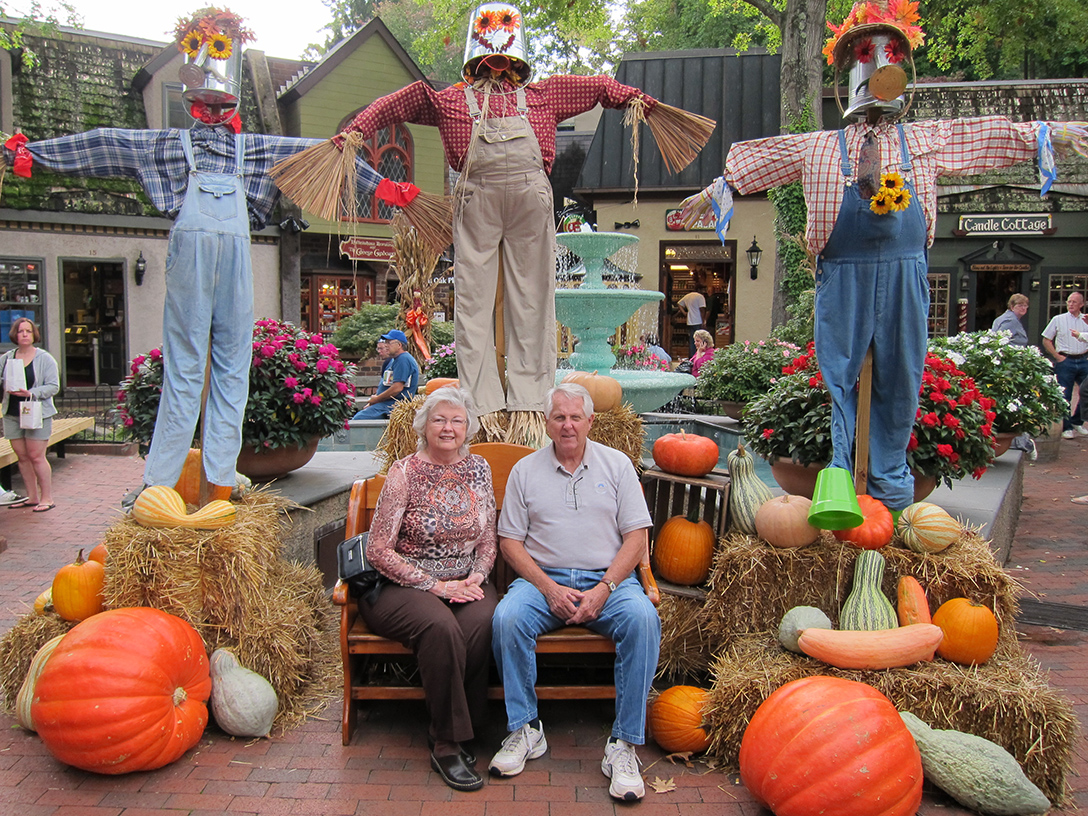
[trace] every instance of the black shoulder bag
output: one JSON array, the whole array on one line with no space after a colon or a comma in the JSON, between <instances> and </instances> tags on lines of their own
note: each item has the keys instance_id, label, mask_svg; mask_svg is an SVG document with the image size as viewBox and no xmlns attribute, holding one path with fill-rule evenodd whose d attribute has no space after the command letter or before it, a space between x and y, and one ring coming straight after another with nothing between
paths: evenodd
<instances>
[{"instance_id":1,"label":"black shoulder bag","mask_svg":"<svg viewBox=\"0 0 1088 816\"><path fill-rule=\"evenodd\" d=\"M352 597L363 600L372 605L378 598L384 579L380 572L368 562L365 551L368 533L364 532L339 543L337 554L339 578L347 584Z\"/></svg>"}]
</instances>

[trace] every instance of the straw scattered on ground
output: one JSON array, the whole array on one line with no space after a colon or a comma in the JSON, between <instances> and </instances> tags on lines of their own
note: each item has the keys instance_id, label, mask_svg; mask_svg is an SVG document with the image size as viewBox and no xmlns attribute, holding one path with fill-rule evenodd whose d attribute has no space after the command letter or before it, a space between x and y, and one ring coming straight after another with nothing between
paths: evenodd
<instances>
[{"instance_id":1,"label":"straw scattered on ground","mask_svg":"<svg viewBox=\"0 0 1088 816\"><path fill-rule=\"evenodd\" d=\"M54 637L67 633L75 624L64 620L52 612L42 615L32 613L22 616L0 641L0 708L9 715L13 715L17 695L25 679L33 658L42 645Z\"/></svg>"}]
</instances>

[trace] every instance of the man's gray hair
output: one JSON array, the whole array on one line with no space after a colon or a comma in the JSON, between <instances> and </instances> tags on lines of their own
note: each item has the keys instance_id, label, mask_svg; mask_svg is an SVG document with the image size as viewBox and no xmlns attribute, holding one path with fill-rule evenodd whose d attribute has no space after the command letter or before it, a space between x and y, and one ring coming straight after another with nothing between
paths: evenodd
<instances>
[{"instance_id":1,"label":"man's gray hair","mask_svg":"<svg viewBox=\"0 0 1088 816\"><path fill-rule=\"evenodd\" d=\"M545 398L545 417L551 417L555 395L562 393L571 399L578 399L582 401L586 418L594 416L593 400L589 392L584 386L569 382L562 382L548 391Z\"/></svg>"},{"instance_id":2,"label":"man's gray hair","mask_svg":"<svg viewBox=\"0 0 1088 816\"><path fill-rule=\"evenodd\" d=\"M468 420L465 441L460 450L463 455L468 453L470 441L474 438L479 429L479 423L471 396L466 389L448 385L437 389L429 395L423 404L417 411L412 426L417 436L417 451L423 451L427 449L426 429L432 410L439 405L452 405L463 409Z\"/></svg>"}]
</instances>

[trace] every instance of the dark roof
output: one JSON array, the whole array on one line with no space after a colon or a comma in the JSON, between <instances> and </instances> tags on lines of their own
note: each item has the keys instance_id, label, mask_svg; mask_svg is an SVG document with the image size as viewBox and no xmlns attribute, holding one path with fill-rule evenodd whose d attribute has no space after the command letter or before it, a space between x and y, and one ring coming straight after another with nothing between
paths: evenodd
<instances>
[{"instance_id":1,"label":"dark roof","mask_svg":"<svg viewBox=\"0 0 1088 816\"><path fill-rule=\"evenodd\" d=\"M755 48L741 54L733 49L706 49L677 52L659 52L628 55L620 64L616 77L619 82L638 87L653 97L674 106L715 119L718 123L709 141L692 164L678 175L667 172L648 127L642 129L638 170L640 191L691 189L701 188L722 172L729 147L736 141L779 134L779 91L780 57ZM577 191L609 192L630 191L634 183L630 130L623 127L623 110L604 110L576 187Z\"/></svg>"}]
</instances>

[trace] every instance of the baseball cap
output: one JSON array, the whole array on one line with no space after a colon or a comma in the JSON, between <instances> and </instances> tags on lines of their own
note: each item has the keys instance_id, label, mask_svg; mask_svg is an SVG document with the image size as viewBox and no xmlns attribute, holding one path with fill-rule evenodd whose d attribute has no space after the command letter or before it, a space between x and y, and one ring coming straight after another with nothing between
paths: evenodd
<instances>
[{"instance_id":1,"label":"baseball cap","mask_svg":"<svg viewBox=\"0 0 1088 816\"><path fill-rule=\"evenodd\" d=\"M399 341L402 345L407 346L407 338L404 332L399 330L392 330L381 336L381 339L387 341L392 340Z\"/></svg>"}]
</instances>

